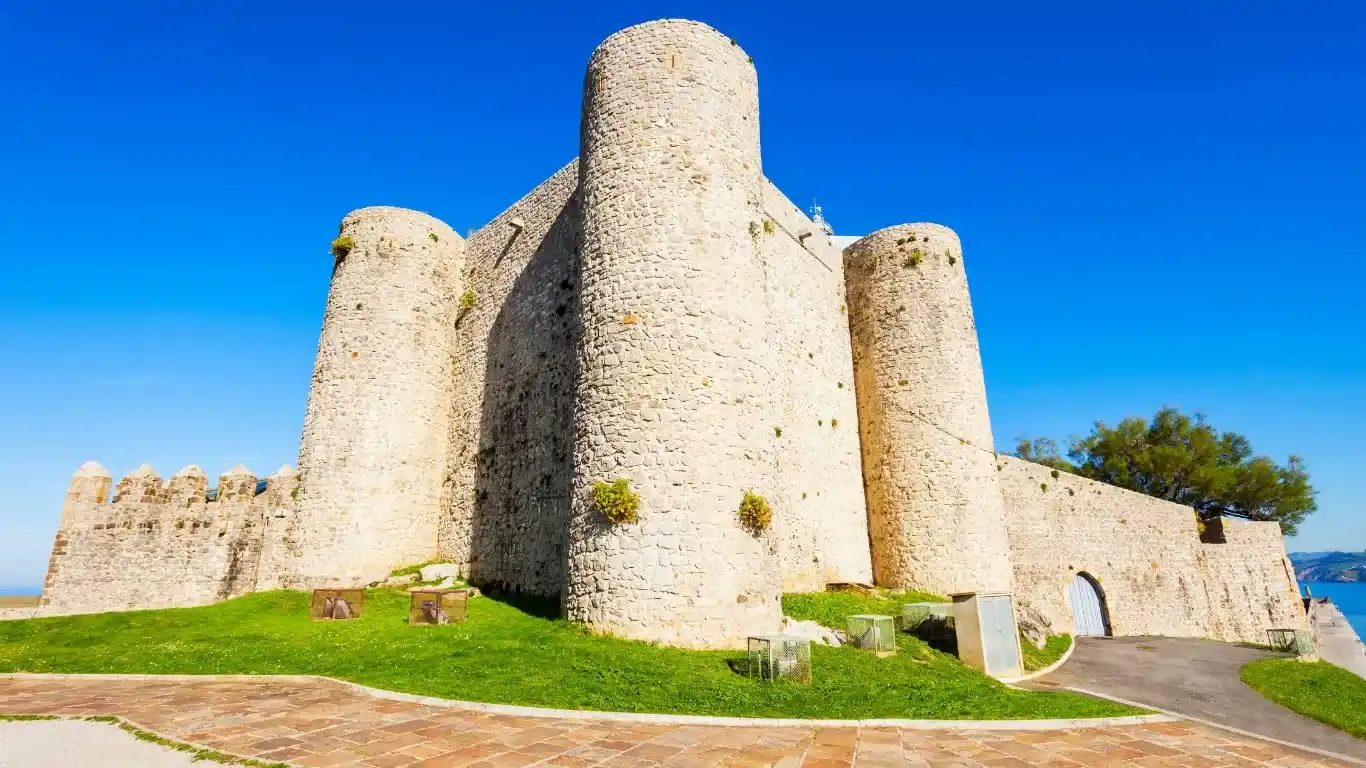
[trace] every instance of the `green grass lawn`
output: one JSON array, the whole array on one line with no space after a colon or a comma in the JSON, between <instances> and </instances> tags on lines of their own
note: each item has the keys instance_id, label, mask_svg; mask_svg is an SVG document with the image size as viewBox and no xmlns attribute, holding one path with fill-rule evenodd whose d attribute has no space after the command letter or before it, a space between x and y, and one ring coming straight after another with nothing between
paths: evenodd
<instances>
[{"instance_id":1,"label":"green grass lawn","mask_svg":"<svg viewBox=\"0 0 1366 768\"><path fill-rule=\"evenodd\" d=\"M1036 647L1024 637L1020 638L1023 665L1026 673L1037 671L1057 662L1072 645L1072 637L1068 635L1051 635L1046 638L1045 646L1041 649Z\"/></svg>"},{"instance_id":2,"label":"green grass lawn","mask_svg":"<svg viewBox=\"0 0 1366 768\"><path fill-rule=\"evenodd\" d=\"M208 607L75 616L0 622L0 671L80 673L321 674L389 690L476 701L580 709L765 717L990 719L1112 716L1138 713L1132 708L1061 692L1029 692L1010 689L905 634L899 637L899 654L885 659L851 648L813 647L813 684L763 683L736 674L728 661L744 658L741 651L685 651L586 633L580 626L547 617L546 605L519 606L487 597L470 601L468 622L441 627L408 627L408 595L402 591L368 590L361 619L338 622L310 622L307 593L278 591L253 594ZM890 608L877 598L825 593L785 597L787 614L840 626L845 614Z\"/></svg>"},{"instance_id":3,"label":"green grass lawn","mask_svg":"<svg viewBox=\"0 0 1366 768\"><path fill-rule=\"evenodd\" d=\"M1351 672L1323 661L1309 662L1281 658L1256 661L1242 667L1241 677L1244 682L1271 700L1301 714L1347 732L1359 738L1366 738L1366 681Z\"/></svg>"}]
</instances>

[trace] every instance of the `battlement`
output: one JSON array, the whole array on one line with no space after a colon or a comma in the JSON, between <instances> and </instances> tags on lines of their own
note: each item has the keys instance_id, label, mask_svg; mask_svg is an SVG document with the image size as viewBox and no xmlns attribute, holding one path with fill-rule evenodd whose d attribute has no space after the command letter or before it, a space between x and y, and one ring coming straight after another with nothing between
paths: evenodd
<instances>
[{"instance_id":1,"label":"battlement","mask_svg":"<svg viewBox=\"0 0 1366 768\"><path fill-rule=\"evenodd\" d=\"M150 464L144 464L115 483L109 472L96 462L87 462L72 476L43 591L49 612L79 612L128 607L147 608L208 603L254 590L260 578L263 553L270 564L266 581L278 581L279 549L293 514L300 479L298 473L286 465L259 483L255 474L240 465L219 476L217 487L210 489L207 474L197 465L186 466L165 482Z\"/></svg>"}]
</instances>

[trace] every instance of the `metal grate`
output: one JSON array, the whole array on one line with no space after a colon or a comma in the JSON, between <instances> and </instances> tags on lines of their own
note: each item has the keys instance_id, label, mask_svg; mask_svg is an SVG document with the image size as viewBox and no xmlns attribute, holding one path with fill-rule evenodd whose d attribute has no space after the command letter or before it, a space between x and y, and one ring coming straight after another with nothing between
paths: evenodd
<instances>
[{"instance_id":1,"label":"metal grate","mask_svg":"<svg viewBox=\"0 0 1366 768\"><path fill-rule=\"evenodd\" d=\"M914 633L923 623L931 622L938 627L953 628L953 616L952 603L920 602L918 603L903 604L901 616L901 630Z\"/></svg>"},{"instance_id":2,"label":"metal grate","mask_svg":"<svg viewBox=\"0 0 1366 768\"><path fill-rule=\"evenodd\" d=\"M1311 633L1305 630L1289 629L1268 629L1269 644L1272 650L1303 655L1313 653L1314 647Z\"/></svg>"},{"instance_id":3,"label":"metal grate","mask_svg":"<svg viewBox=\"0 0 1366 768\"><path fill-rule=\"evenodd\" d=\"M748 638L748 675L767 681L783 679L804 683L811 683L811 647L809 639L790 635L769 635Z\"/></svg>"},{"instance_id":4,"label":"metal grate","mask_svg":"<svg viewBox=\"0 0 1366 768\"><path fill-rule=\"evenodd\" d=\"M893 616L865 614L848 616L847 621L847 634L850 644L861 649L878 652L891 652L897 650L895 622Z\"/></svg>"},{"instance_id":5,"label":"metal grate","mask_svg":"<svg viewBox=\"0 0 1366 768\"><path fill-rule=\"evenodd\" d=\"M312 594L310 609L310 617L315 620L341 620L359 618L363 607L364 593L363 589L315 589Z\"/></svg>"}]
</instances>

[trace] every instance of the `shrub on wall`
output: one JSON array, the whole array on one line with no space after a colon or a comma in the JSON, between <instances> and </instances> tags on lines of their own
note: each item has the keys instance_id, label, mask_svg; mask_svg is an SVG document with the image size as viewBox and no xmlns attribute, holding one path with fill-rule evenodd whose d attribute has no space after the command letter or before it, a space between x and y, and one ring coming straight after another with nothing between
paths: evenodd
<instances>
[{"instance_id":1,"label":"shrub on wall","mask_svg":"<svg viewBox=\"0 0 1366 768\"><path fill-rule=\"evenodd\" d=\"M746 490L738 511L737 516L742 526L753 534L758 535L768 528L772 521L772 510L764 497L754 493L750 490Z\"/></svg>"},{"instance_id":2,"label":"shrub on wall","mask_svg":"<svg viewBox=\"0 0 1366 768\"><path fill-rule=\"evenodd\" d=\"M630 524L638 521L639 496L630 490L628 479L620 478L610 483L602 481L595 482L592 491L593 497L592 508L613 524Z\"/></svg>"},{"instance_id":3,"label":"shrub on wall","mask_svg":"<svg viewBox=\"0 0 1366 768\"><path fill-rule=\"evenodd\" d=\"M354 247L354 240L348 236L342 236L333 240L331 244L331 253L337 258L345 257Z\"/></svg>"},{"instance_id":4,"label":"shrub on wall","mask_svg":"<svg viewBox=\"0 0 1366 768\"><path fill-rule=\"evenodd\" d=\"M462 313L467 312L473 308L476 303L476 293L471 289L467 289L462 295L460 299L460 309Z\"/></svg>"}]
</instances>

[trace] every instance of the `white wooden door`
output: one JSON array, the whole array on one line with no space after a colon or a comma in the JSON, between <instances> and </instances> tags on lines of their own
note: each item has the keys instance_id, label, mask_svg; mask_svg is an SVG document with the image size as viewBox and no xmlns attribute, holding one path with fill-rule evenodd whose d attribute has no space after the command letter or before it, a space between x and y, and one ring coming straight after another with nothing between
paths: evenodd
<instances>
[{"instance_id":1,"label":"white wooden door","mask_svg":"<svg viewBox=\"0 0 1366 768\"><path fill-rule=\"evenodd\" d=\"M1069 587L1069 600L1074 620L1076 636L1106 636L1106 627L1099 593L1094 583L1085 575L1078 573L1074 577Z\"/></svg>"}]
</instances>

